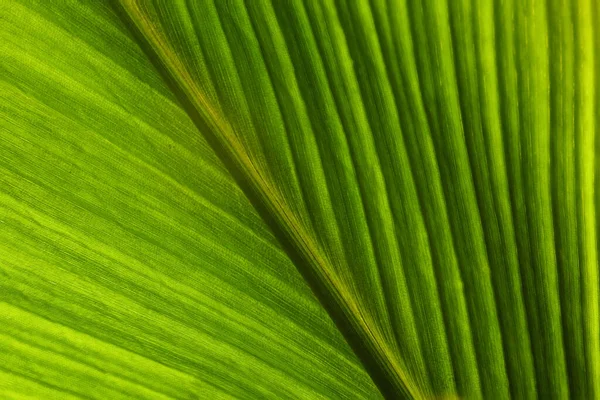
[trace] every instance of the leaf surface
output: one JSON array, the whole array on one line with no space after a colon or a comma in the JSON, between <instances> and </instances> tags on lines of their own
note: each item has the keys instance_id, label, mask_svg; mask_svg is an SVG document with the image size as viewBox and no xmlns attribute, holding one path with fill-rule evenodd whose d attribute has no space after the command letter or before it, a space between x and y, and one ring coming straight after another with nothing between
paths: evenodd
<instances>
[{"instance_id":1,"label":"leaf surface","mask_svg":"<svg viewBox=\"0 0 600 400\"><path fill-rule=\"evenodd\" d=\"M2 398L232 398L363 398L378 397L376 388L277 242L145 57L111 9L97 2L50 4L46 1L2 4L1 122L0 301L0 392Z\"/></svg>"},{"instance_id":2,"label":"leaf surface","mask_svg":"<svg viewBox=\"0 0 600 400\"><path fill-rule=\"evenodd\" d=\"M121 398L380 398L598 398L600 394L600 328L596 214L596 135L599 7L592 0L458 1L372 0L198 1L115 0L105 4L89 1L53 2L10 0L0 8L1 103L0 282L2 306L0 347L7 364L0 367L0 387L9 396Z\"/></svg>"}]
</instances>

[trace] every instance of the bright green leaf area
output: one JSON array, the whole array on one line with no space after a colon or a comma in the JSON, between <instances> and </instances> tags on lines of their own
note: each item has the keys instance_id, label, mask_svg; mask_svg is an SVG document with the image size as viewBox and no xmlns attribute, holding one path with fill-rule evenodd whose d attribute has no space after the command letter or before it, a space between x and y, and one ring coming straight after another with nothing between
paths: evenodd
<instances>
[{"instance_id":1,"label":"bright green leaf area","mask_svg":"<svg viewBox=\"0 0 600 400\"><path fill-rule=\"evenodd\" d=\"M600 399L600 284L596 209L600 199L597 187L600 115L600 7L594 0L0 0L0 399L8 399L508 399Z\"/></svg>"}]
</instances>

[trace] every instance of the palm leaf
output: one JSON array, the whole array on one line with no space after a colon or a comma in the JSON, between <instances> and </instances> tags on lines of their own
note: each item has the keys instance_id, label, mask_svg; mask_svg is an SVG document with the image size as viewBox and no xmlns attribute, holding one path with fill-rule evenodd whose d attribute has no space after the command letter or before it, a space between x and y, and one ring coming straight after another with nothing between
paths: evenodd
<instances>
[{"instance_id":1,"label":"palm leaf","mask_svg":"<svg viewBox=\"0 0 600 400\"><path fill-rule=\"evenodd\" d=\"M8 0L0 4L0 392L3 398L435 398L600 398L600 320L595 198L597 97L598 7L592 0L458 1L371 0L185 1Z\"/></svg>"}]
</instances>

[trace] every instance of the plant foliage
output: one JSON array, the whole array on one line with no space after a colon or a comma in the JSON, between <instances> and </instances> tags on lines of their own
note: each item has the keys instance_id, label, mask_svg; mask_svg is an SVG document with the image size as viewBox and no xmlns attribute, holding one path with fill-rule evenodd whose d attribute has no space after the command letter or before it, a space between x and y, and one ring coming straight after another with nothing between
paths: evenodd
<instances>
[{"instance_id":1,"label":"plant foliage","mask_svg":"<svg viewBox=\"0 0 600 400\"><path fill-rule=\"evenodd\" d=\"M0 397L8 399L107 399L330 398L600 399L600 319L596 171L600 62L600 7L595 0L60 0L5 0L0 3Z\"/></svg>"}]
</instances>

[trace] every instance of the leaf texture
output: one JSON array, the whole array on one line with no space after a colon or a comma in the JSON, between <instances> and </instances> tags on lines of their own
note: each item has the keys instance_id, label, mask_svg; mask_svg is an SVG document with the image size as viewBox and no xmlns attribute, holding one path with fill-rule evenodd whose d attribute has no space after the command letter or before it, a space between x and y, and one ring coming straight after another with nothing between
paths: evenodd
<instances>
[{"instance_id":1,"label":"leaf texture","mask_svg":"<svg viewBox=\"0 0 600 400\"><path fill-rule=\"evenodd\" d=\"M229 398L369 398L378 396L374 385L273 237L122 26L113 11L100 3L20 4L2 5L2 100L0 264L0 319L0 393L2 398Z\"/></svg>"},{"instance_id":2,"label":"leaf texture","mask_svg":"<svg viewBox=\"0 0 600 400\"><path fill-rule=\"evenodd\" d=\"M459 1L368 0L201 1L116 0L109 2L11 0L0 6L1 103L0 180L0 319L0 392L9 397L68 398L373 398L600 399L600 334L596 170L597 85L600 7L593 0Z\"/></svg>"}]
</instances>

